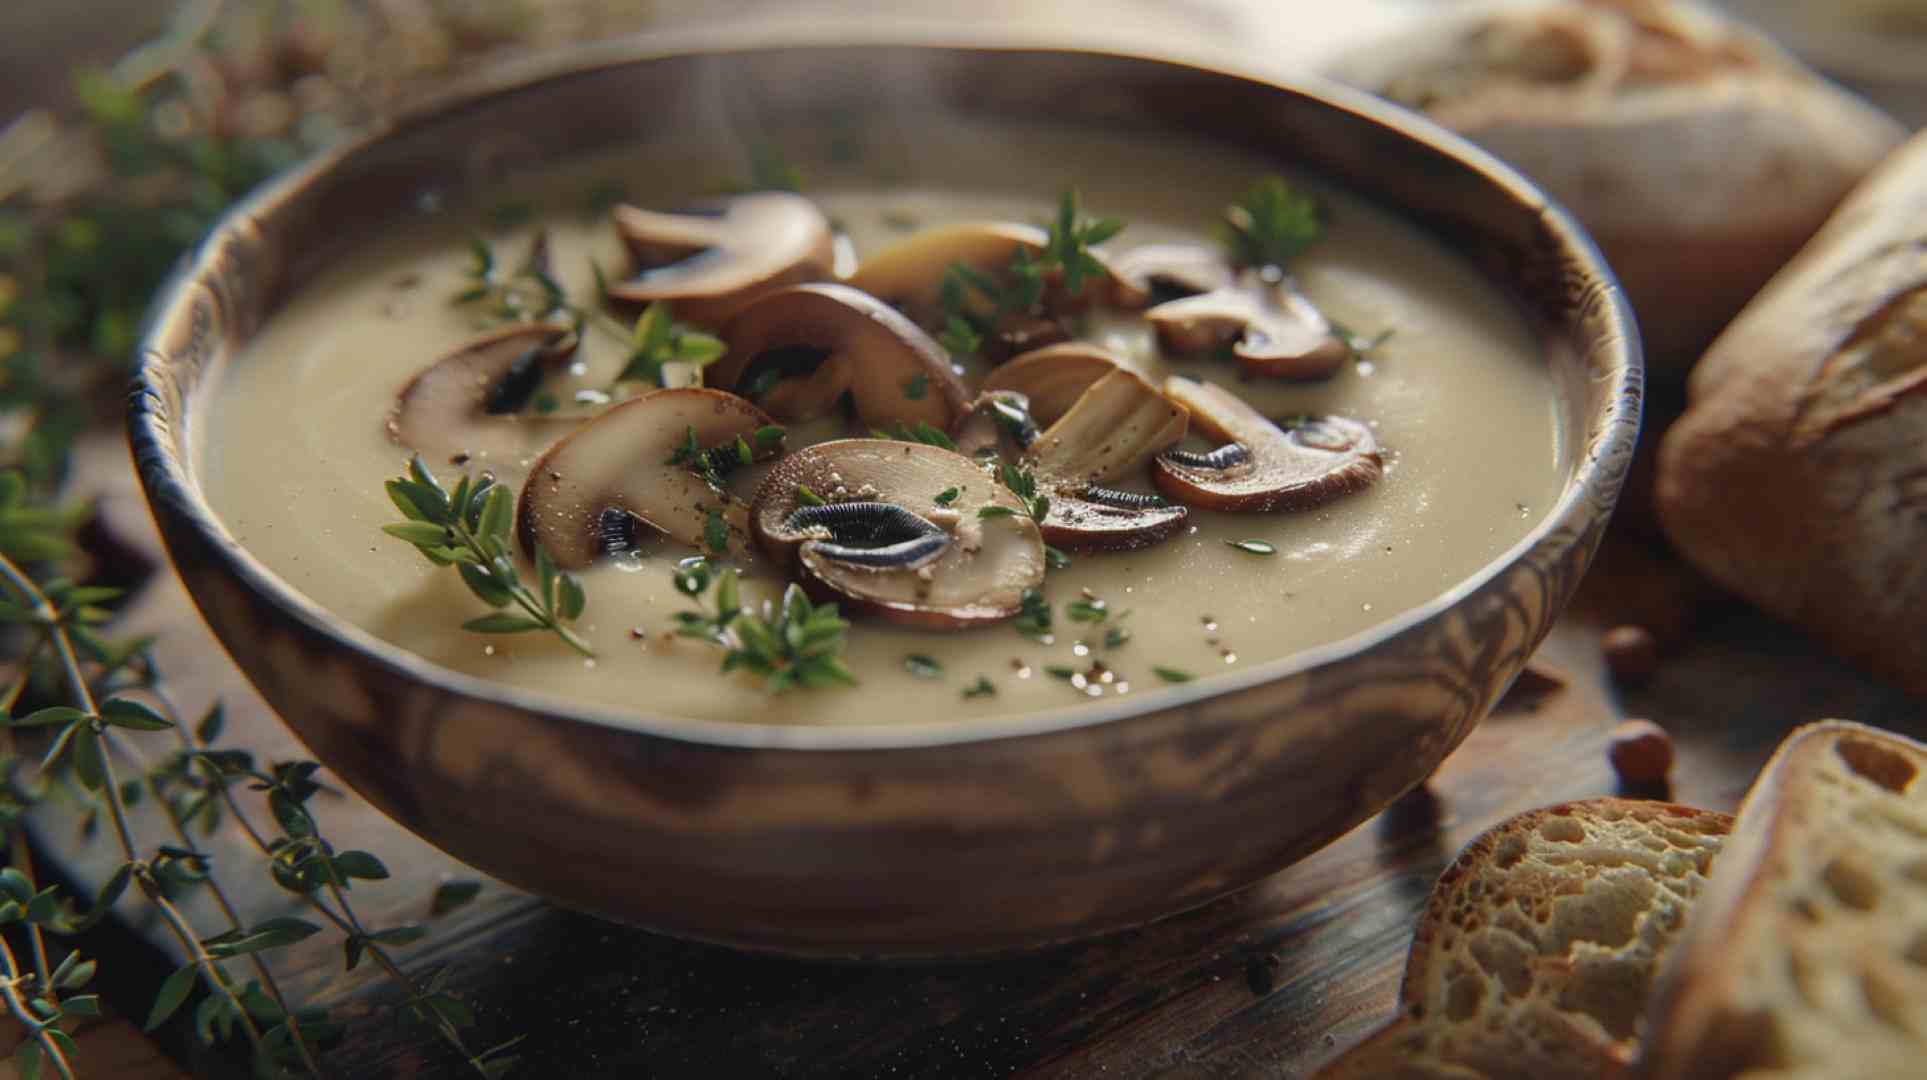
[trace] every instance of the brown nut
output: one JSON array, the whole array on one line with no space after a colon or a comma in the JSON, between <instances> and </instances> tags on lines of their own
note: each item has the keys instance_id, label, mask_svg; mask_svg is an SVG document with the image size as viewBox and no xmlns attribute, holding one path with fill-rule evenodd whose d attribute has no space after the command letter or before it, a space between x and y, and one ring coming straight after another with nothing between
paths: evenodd
<instances>
[{"instance_id":1,"label":"brown nut","mask_svg":"<svg viewBox=\"0 0 1927 1080\"><path fill-rule=\"evenodd\" d=\"M1608 747L1608 759L1622 783L1636 786L1664 783L1674 762L1675 752L1672 737L1661 727L1649 720L1633 719L1622 722L1611 731Z\"/></svg>"}]
</instances>

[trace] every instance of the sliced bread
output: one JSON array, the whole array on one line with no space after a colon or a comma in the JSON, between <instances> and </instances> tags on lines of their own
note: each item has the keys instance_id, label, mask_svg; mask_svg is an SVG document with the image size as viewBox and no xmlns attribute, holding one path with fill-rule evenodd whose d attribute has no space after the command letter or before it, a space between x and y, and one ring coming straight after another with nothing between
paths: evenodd
<instances>
[{"instance_id":1,"label":"sliced bread","mask_svg":"<svg viewBox=\"0 0 1927 1080\"><path fill-rule=\"evenodd\" d=\"M1418 922L1401 989L1401 1011L1394 1023L1325 1068L1320 1077L1491 1078L1596 1077L1616 1074L1629 1063L1641 1037L1650 985L1661 960L1684 926L1687 908L1706 884L1710 866L1733 822L1729 815L1662 803L1607 798L1537 809L1505 821L1474 840L1440 878Z\"/></svg>"},{"instance_id":2,"label":"sliced bread","mask_svg":"<svg viewBox=\"0 0 1927 1080\"><path fill-rule=\"evenodd\" d=\"M1783 743L1747 796L1718 868L1657 988L1641 1070L1650 1078L1894 1078L1927 1076L1927 745L1862 725L1830 720L1803 728Z\"/></svg>"}]
</instances>

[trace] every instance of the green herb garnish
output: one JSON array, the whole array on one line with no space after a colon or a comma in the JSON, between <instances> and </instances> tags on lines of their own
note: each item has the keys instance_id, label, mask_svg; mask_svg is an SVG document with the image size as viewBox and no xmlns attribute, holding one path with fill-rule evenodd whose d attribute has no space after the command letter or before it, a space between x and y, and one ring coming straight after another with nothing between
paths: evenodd
<instances>
[{"instance_id":1,"label":"green herb garnish","mask_svg":"<svg viewBox=\"0 0 1927 1080\"><path fill-rule=\"evenodd\" d=\"M952 486L934 496L933 501L938 507L947 507L953 504L961 495L961 488Z\"/></svg>"},{"instance_id":2,"label":"green herb garnish","mask_svg":"<svg viewBox=\"0 0 1927 1080\"><path fill-rule=\"evenodd\" d=\"M1266 556L1274 554L1277 549L1274 545L1266 541L1251 539L1233 541L1229 540L1225 541L1227 545L1251 554Z\"/></svg>"},{"instance_id":3,"label":"green herb garnish","mask_svg":"<svg viewBox=\"0 0 1927 1080\"><path fill-rule=\"evenodd\" d=\"M1072 621L1082 623L1100 623L1108 617L1108 605L1101 599L1083 598L1066 605L1065 613Z\"/></svg>"},{"instance_id":4,"label":"green herb garnish","mask_svg":"<svg viewBox=\"0 0 1927 1080\"><path fill-rule=\"evenodd\" d=\"M910 654L905 657L903 663L905 670L915 677L934 680L942 678L943 670L940 663L929 656L918 654Z\"/></svg>"},{"instance_id":5,"label":"green herb garnish","mask_svg":"<svg viewBox=\"0 0 1927 1080\"><path fill-rule=\"evenodd\" d=\"M1131 630L1119 625L1112 625L1105 630L1104 644L1107 649L1115 649L1127 643L1131 638Z\"/></svg>"},{"instance_id":6,"label":"green herb garnish","mask_svg":"<svg viewBox=\"0 0 1927 1080\"><path fill-rule=\"evenodd\" d=\"M774 425L767 425L757 429L747 438L740 436L714 447L704 448L699 443L693 425L687 425L684 437L664 464L683 466L702 479L709 488L719 493L723 491L725 479L736 470L766 456L780 447L786 435L785 429Z\"/></svg>"},{"instance_id":7,"label":"green herb garnish","mask_svg":"<svg viewBox=\"0 0 1927 1080\"><path fill-rule=\"evenodd\" d=\"M820 506L827 505L827 501L807 486L799 483L795 490L795 500L799 506Z\"/></svg>"},{"instance_id":8,"label":"green herb garnish","mask_svg":"<svg viewBox=\"0 0 1927 1080\"><path fill-rule=\"evenodd\" d=\"M1006 461L999 466L998 474L1001 481L1018 499L1024 508L1020 511L994 503L980 507L978 516L982 521L1026 515L1041 528L1050 510L1050 498L1038 492L1034 472ZM1045 545L1046 562L1049 569L1062 569L1070 565L1069 555L1052 546Z\"/></svg>"},{"instance_id":9,"label":"green herb garnish","mask_svg":"<svg viewBox=\"0 0 1927 1080\"><path fill-rule=\"evenodd\" d=\"M1030 639L1048 642L1052 631L1053 619L1051 607L1040 590L1027 588L1020 597L1020 611L1013 624L1020 634Z\"/></svg>"},{"instance_id":10,"label":"green herb garnish","mask_svg":"<svg viewBox=\"0 0 1927 1080\"><path fill-rule=\"evenodd\" d=\"M1074 188L1060 194L1057 218L1050 226L1045 250L1039 260L1045 270L1057 270L1061 275L1064 287L1072 296L1080 293L1086 279L1102 278L1106 270L1103 265L1088 249L1114 237L1125 227L1120 219L1112 217L1080 221L1079 194Z\"/></svg>"},{"instance_id":11,"label":"green herb garnish","mask_svg":"<svg viewBox=\"0 0 1927 1080\"><path fill-rule=\"evenodd\" d=\"M903 384L904 395L907 400L916 401L923 400L927 395L929 387L929 376L919 373L908 377Z\"/></svg>"},{"instance_id":12,"label":"green herb garnish","mask_svg":"<svg viewBox=\"0 0 1927 1080\"><path fill-rule=\"evenodd\" d=\"M652 386L664 386L664 368L667 363L680 363L701 369L721 358L727 350L725 343L716 337L672 320L670 308L666 302L656 301L648 305L638 318L629 336L630 353L624 367L611 385L629 381L640 381Z\"/></svg>"},{"instance_id":13,"label":"green herb garnish","mask_svg":"<svg viewBox=\"0 0 1927 1080\"><path fill-rule=\"evenodd\" d=\"M955 442L944 432L925 421L918 421L913 427L898 423L892 430L873 429L872 433L875 438L926 444L953 451L957 449Z\"/></svg>"},{"instance_id":14,"label":"green herb garnish","mask_svg":"<svg viewBox=\"0 0 1927 1080\"><path fill-rule=\"evenodd\" d=\"M961 696L966 699L991 696L996 696L996 687L987 676L979 675L976 681L962 691Z\"/></svg>"},{"instance_id":15,"label":"green herb garnish","mask_svg":"<svg viewBox=\"0 0 1927 1080\"><path fill-rule=\"evenodd\" d=\"M856 685L857 680L841 658L849 625L833 604L812 605L798 584L790 583L779 605L765 601L757 612L741 606L738 572L731 567L715 575L714 609L676 612L677 635L707 641L725 650L721 668L723 674L741 669L761 678L765 689L773 694L797 688L812 689ZM674 577L675 588L688 598L700 602L711 586L711 569L705 561L696 560L679 568Z\"/></svg>"},{"instance_id":16,"label":"green herb garnish","mask_svg":"<svg viewBox=\"0 0 1927 1080\"><path fill-rule=\"evenodd\" d=\"M1192 681L1197 677L1191 673L1178 669L1162 666L1154 666L1152 670L1164 682L1176 684Z\"/></svg>"},{"instance_id":17,"label":"green herb garnish","mask_svg":"<svg viewBox=\"0 0 1927 1080\"><path fill-rule=\"evenodd\" d=\"M1078 673L1069 666L1054 666L1045 667L1046 673L1057 679L1068 681L1074 678Z\"/></svg>"},{"instance_id":18,"label":"green herb garnish","mask_svg":"<svg viewBox=\"0 0 1927 1080\"><path fill-rule=\"evenodd\" d=\"M559 570L539 544L535 547L536 588L523 584L516 565L510 535L514 514L514 495L485 475L475 482L465 474L451 495L415 455L407 475L386 482L386 491L406 521L384 526L382 531L412 544L435 566L456 566L465 585L478 598L495 609L520 608L522 613L502 610L464 622L463 629L492 635L547 630L584 656L594 656L592 649L566 624L579 618L587 601L578 579Z\"/></svg>"},{"instance_id":19,"label":"green herb garnish","mask_svg":"<svg viewBox=\"0 0 1927 1080\"><path fill-rule=\"evenodd\" d=\"M1314 199L1294 190L1281 176L1266 176L1253 185L1239 201L1226 208L1221 237L1233 261L1254 268L1274 267L1283 270L1297 256L1320 239L1324 228L1322 211Z\"/></svg>"}]
</instances>

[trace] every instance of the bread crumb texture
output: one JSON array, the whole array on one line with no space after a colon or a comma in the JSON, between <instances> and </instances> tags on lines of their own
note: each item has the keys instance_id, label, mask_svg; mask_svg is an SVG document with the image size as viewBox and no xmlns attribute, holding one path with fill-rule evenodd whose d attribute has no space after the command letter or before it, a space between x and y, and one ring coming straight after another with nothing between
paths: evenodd
<instances>
[{"instance_id":1,"label":"bread crumb texture","mask_svg":"<svg viewBox=\"0 0 1927 1080\"><path fill-rule=\"evenodd\" d=\"M1890 1078L1927 1076L1927 778L1927 746L1888 732L1831 721L1803 729L1785 742L1742 806L1741 825L1659 1001L1647 1070L1653 1077Z\"/></svg>"},{"instance_id":2,"label":"bread crumb texture","mask_svg":"<svg viewBox=\"0 0 1927 1080\"><path fill-rule=\"evenodd\" d=\"M1543 808L1509 819L1474 840L1438 881L1422 915L1407 962L1400 1019L1320 1073L1327 1078L1376 1076L1512 1078L1609 1075L1627 1066L1641 1037L1649 992L1658 965L1680 933L1733 821L1728 815L1656 802L1602 799Z\"/></svg>"}]
</instances>

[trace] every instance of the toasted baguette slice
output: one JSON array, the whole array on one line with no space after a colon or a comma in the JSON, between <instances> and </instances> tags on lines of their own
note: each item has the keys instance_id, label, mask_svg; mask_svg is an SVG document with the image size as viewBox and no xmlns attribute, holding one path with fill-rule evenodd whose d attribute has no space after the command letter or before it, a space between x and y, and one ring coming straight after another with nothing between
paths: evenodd
<instances>
[{"instance_id":1,"label":"toasted baguette slice","mask_svg":"<svg viewBox=\"0 0 1927 1080\"><path fill-rule=\"evenodd\" d=\"M1630 1061L1641 1032L1650 984L1661 959L1678 934L1733 821L1728 815L1662 803L1608 798L1542 808L1509 819L1476 838L1439 879L1417 925L1401 990L1401 1014L1393 1024L1325 1068L1320 1077L1492 1078L1594 1077L1615 1075Z\"/></svg>"},{"instance_id":2,"label":"toasted baguette slice","mask_svg":"<svg viewBox=\"0 0 1927 1080\"><path fill-rule=\"evenodd\" d=\"M1857 724L1830 721L1802 728L1784 742L1745 798L1736 831L1657 989L1641 1070L1652 1078L1927 1077L1927 745Z\"/></svg>"}]
</instances>

